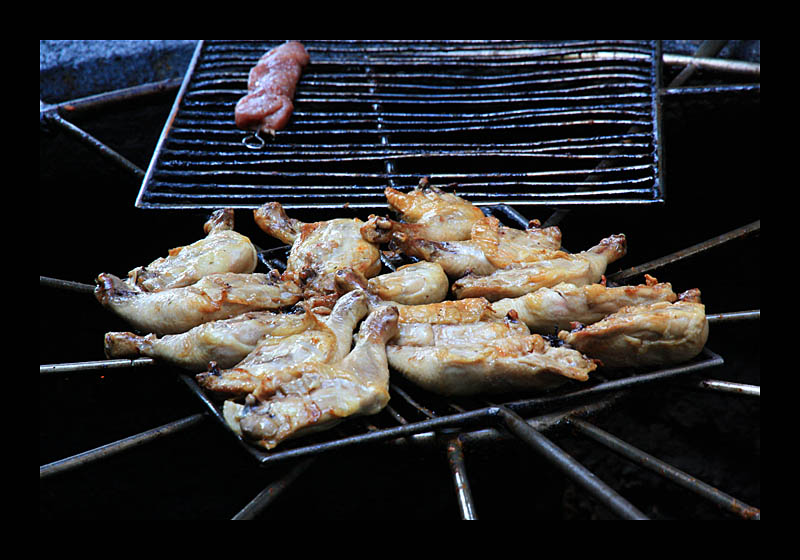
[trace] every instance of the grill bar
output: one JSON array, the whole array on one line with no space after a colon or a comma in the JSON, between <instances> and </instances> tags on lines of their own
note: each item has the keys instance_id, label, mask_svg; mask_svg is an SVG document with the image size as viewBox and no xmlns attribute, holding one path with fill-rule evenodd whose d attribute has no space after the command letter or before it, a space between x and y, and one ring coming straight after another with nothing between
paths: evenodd
<instances>
[{"instance_id":1,"label":"grill bar","mask_svg":"<svg viewBox=\"0 0 800 560\"><path fill-rule=\"evenodd\" d=\"M605 431L581 419L570 417L566 421L574 430L604 445L624 457L686 488L711 501L717 505L745 519L760 519L760 510L744 503L734 498L651 455L640 450Z\"/></svg>"},{"instance_id":2,"label":"grill bar","mask_svg":"<svg viewBox=\"0 0 800 560\"><path fill-rule=\"evenodd\" d=\"M568 477L622 518L643 520L647 517L589 470L575 460L538 431L529 426L521 417L509 410L501 407L501 415L507 428L531 447L546 457Z\"/></svg>"},{"instance_id":3,"label":"grill bar","mask_svg":"<svg viewBox=\"0 0 800 560\"><path fill-rule=\"evenodd\" d=\"M387 186L416 184L421 175L436 183L460 183L463 194L479 205L513 200L515 204L603 203L612 200L636 203L659 201L657 97L660 44L656 41L421 41L303 41L312 58L298 86L292 123L257 150L249 149L248 134L233 126L234 105L246 91L247 72L273 43L263 42L201 41L145 178L137 203L138 207L207 208L224 204L253 209L267 197L291 208L352 206L373 208L384 206L383 190ZM596 162L611 158L615 164L598 171ZM591 188L575 192L589 177Z\"/></svg>"},{"instance_id":4,"label":"grill bar","mask_svg":"<svg viewBox=\"0 0 800 560\"><path fill-rule=\"evenodd\" d=\"M453 477L461 518L465 520L473 520L477 519L475 507L469 482L466 472L466 466L464 454L463 443L458 435L449 439L446 448L448 461Z\"/></svg>"},{"instance_id":5,"label":"grill bar","mask_svg":"<svg viewBox=\"0 0 800 560\"><path fill-rule=\"evenodd\" d=\"M183 431L197 424L206 418L206 414L199 413L129 437L70 457L40 466L40 479L70 470L108 457L117 453L143 445L159 438Z\"/></svg>"}]
</instances>

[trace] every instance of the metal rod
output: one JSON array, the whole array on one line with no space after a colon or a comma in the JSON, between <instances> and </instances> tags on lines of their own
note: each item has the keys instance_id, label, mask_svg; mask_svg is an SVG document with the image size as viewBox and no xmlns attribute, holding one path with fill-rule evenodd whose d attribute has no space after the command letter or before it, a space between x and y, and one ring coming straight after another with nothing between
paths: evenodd
<instances>
[{"instance_id":1,"label":"metal rod","mask_svg":"<svg viewBox=\"0 0 800 560\"><path fill-rule=\"evenodd\" d=\"M142 179L145 174L143 170L123 156L80 128L61 117L56 111L48 112L47 121L55 124L79 140L97 151L106 158L134 175L137 179Z\"/></svg>"},{"instance_id":2,"label":"metal rod","mask_svg":"<svg viewBox=\"0 0 800 560\"><path fill-rule=\"evenodd\" d=\"M195 414L159 427L82 453L44 465L40 467L40 479L70 470L80 466L100 460L124 451L144 444L167 435L171 435L184 430L197 424L207 416L204 414Z\"/></svg>"},{"instance_id":3,"label":"metal rod","mask_svg":"<svg viewBox=\"0 0 800 560\"><path fill-rule=\"evenodd\" d=\"M62 102L48 106L48 109L55 109L71 113L100 108L110 104L129 101L165 92L176 91L181 85L183 77L166 79L162 81L147 83L84 97Z\"/></svg>"},{"instance_id":4,"label":"metal rod","mask_svg":"<svg viewBox=\"0 0 800 560\"><path fill-rule=\"evenodd\" d=\"M760 94L760 84L736 84L732 85L706 85L702 86L672 87L660 90L662 99L671 99L680 96L706 96L712 94L740 95L747 94L751 95Z\"/></svg>"},{"instance_id":5,"label":"metal rod","mask_svg":"<svg viewBox=\"0 0 800 560\"><path fill-rule=\"evenodd\" d=\"M57 374L70 373L80 371L93 371L137 367L152 366L157 362L151 358L138 358L136 359L117 359L79 362L55 364L50 364L40 365L40 374Z\"/></svg>"},{"instance_id":6,"label":"metal rod","mask_svg":"<svg viewBox=\"0 0 800 560\"><path fill-rule=\"evenodd\" d=\"M685 66L691 64L700 69L726 72L754 76L760 77L760 63L717 58L665 53L662 56L662 60L665 65L674 66Z\"/></svg>"},{"instance_id":7,"label":"metal rod","mask_svg":"<svg viewBox=\"0 0 800 560\"><path fill-rule=\"evenodd\" d=\"M586 490L614 513L626 519L648 519L645 515L594 474L536 430L527 424L524 419L506 408L500 407L501 415L507 428L531 447L540 453L562 471L566 476Z\"/></svg>"},{"instance_id":8,"label":"metal rod","mask_svg":"<svg viewBox=\"0 0 800 560\"><path fill-rule=\"evenodd\" d=\"M749 311L731 312L712 314L708 314L706 317L709 323L723 323L736 322L746 320L760 320L760 310L751 310Z\"/></svg>"},{"instance_id":9,"label":"metal rod","mask_svg":"<svg viewBox=\"0 0 800 560\"><path fill-rule=\"evenodd\" d=\"M651 271L669 264L679 261L736 239L744 238L751 234L760 232L760 220L757 221L727 233L689 247L685 249L647 263L611 274L607 276L608 280L616 282Z\"/></svg>"},{"instance_id":10,"label":"metal rod","mask_svg":"<svg viewBox=\"0 0 800 560\"><path fill-rule=\"evenodd\" d=\"M669 84L670 87L678 87L687 82L697 69L701 67L693 58L704 59L715 56L722 50L729 40L706 40L700 45L681 72Z\"/></svg>"},{"instance_id":11,"label":"metal rod","mask_svg":"<svg viewBox=\"0 0 800 560\"><path fill-rule=\"evenodd\" d=\"M593 439L626 458L674 482L711 501L721 507L746 519L760 519L760 510L744 503L699 480L614 436L607 432L585 421L571 417L565 420L576 431Z\"/></svg>"},{"instance_id":12,"label":"metal rod","mask_svg":"<svg viewBox=\"0 0 800 560\"><path fill-rule=\"evenodd\" d=\"M94 286L88 284L65 280L57 279L40 275L40 286L69 290L84 293L92 293L94 290Z\"/></svg>"},{"instance_id":13,"label":"metal rod","mask_svg":"<svg viewBox=\"0 0 800 560\"><path fill-rule=\"evenodd\" d=\"M707 379L705 380L701 380L694 385L696 387L700 389L716 391L743 395L760 397L760 386L730 382L721 380Z\"/></svg>"},{"instance_id":14,"label":"metal rod","mask_svg":"<svg viewBox=\"0 0 800 560\"><path fill-rule=\"evenodd\" d=\"M285 476L270 484L265 488L239 512L231 518L233 520L252 520L262 511L267 507L289 486L304 472L305 472L314 460L314 458L310 458L304 460L290 470Z\"/></svg>"},{"instance_id":15,"label":"metal rod","mask_svg":"<svg viewBox=\"0 0 800 560\"><path fill-rule=\"evenodd\" d=\"M463 445L459 435L449 439L447 446L447 456L450 469L452 473L460 512L462 520L476 520L477 518L473 499L468 478L466 473L466 469Z\"/></svg>"}]
</instances>

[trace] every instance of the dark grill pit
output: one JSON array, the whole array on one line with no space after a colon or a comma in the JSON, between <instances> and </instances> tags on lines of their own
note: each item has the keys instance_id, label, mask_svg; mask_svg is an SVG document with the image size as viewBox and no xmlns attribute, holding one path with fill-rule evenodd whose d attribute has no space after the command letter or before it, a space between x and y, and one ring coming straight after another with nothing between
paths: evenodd
<instances>
[{"instance_id":1,"label":"dark grill pit","mask_svg":"<svg viewBox=\"0 0 800 560\"><path fill-rule=\"evenodd\" d=\"M269 484L280 480L299 464L305 468L259 518L338 518L345 517L455 519L459 514L443 433L437 446L424 441L356 446L321 454L305 466L304 459L260 466L218 425L207 418L185 430L98 462L40 480L40 518L231 518ZM760 150L758 97L717 95L665 100L664 127L666 204L657 206L572 209L561 222L566 247L585 247L607 232L626 232L631 247L619 270L655 259L761 219L753 188L758 188ZM760 408L758 398L688 389L682 383L711 378L760 385L760 337L758 320L712 324L708 347L725 359L724 365L677 381L643 387L589 421L753 506L760 507ZM40 187L45 203L40 219L40 275L89 283L101 271L122 273L178 244L197 239L206 211L143 210L132 207L141 183L53 126L40 135ZM46 464L204 411L173 370L161 366L40 376L40 465ZM516 517L580 519L616 517L530 449L511 436L498 442L465 444L467 470L478 516L483 519ZM563 425L546 435L652 518L706 519L735 518L731 514L622 459ZM652 272L678 289L701 287L708 314L760 309L759 236L753 234ZM102 360L102 336L106 331L124 328L88 295L40 287L40 364ZM69 117L145 169L172 104L174 90L142 100ZM237 215L237 228L263 247L270 243L243 209ZM308 221L349 214L363 216L362 210L328 210L292 213ZM524 209L525 217L546 220L554 208Z\"/></svg>"}]
</instances>

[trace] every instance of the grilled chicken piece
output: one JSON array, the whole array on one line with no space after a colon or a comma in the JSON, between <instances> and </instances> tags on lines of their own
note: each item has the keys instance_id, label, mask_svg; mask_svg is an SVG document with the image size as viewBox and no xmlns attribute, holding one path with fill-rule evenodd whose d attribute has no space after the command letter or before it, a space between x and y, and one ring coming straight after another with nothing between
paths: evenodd
<instances>
[{"instance_id":1,"label":"grilled chicken piece","mask_svg":"<svg viewBox=\"0 0 800 560\"><path fill-rule=\"evenodd\" d=\"M155 292L143 292L133 289L119 278L111 274L100 274L96 280L95 296L100 303L129 323L137 330L158 335L181 333L206 322L233 317L251 311L275 310L295 304L301 299L301 292L294 283L281 280L273 275L261 274L226 273L205 276L192 285Z\"/></svg>"},{"instance_id":2,"label":"grilled chicken piece","mask_svg":"<svg viewBox=\"0 0 800 560\"><path fill-rule=\"evenodd\" d=\"M522 230L501 225L498 219L492 216L487 216L475 222L471 231L471 240L483 253L488 262L498 269L507 267L513 264L538 261L552 257L553 253L561 248L562 235L560 229L555 226L543 228L538 226L538 222L532 222L526 230Z\"/></svg>"},{"instance_id":3,"label":"grilled chicken piece","mask_svg":"<svg viewBox=\"0 0 800 560\"><path fill-rule=\"evenodd\" d=\"M359 231L364 222L357 219L338 219L309 223L289 218L279 203L271 202L253 211L256 224L266 233L292 245L283 277L285 281L293 281L301 287L305 299L311 303L312 308L323 308L329 310L334 305L339 294L335 290L333 275L339 268L351 268L368 278L377 275L381 269L380 252L377 246L363 239Z\"/></svg>"},{"instance_id":4,"label":"grilled chicken piece","mask_svg":"<svg viewBox=\"0 0 800 560\"><path fill-rule=\"evenodd\" d=\"M489 301L484 298L470 298L459 300L452 300L423 304L402 304L395 301L386 300L369 290L367 281L363 277L349 269L341 269L335 273L335 280L338 291L343 294L356 290L362 290L366 295L371 311L390 306L396 307L400 323L409 322L422 322L446 324L455 324L478 321L482 318L495 318L495 314L490 305Z\"/></svg>"},{"instance_id":5,"label":"grilled chicken piece","mask_svg":"<svg viewBox=\"0 0 800 560\"><path fill-rule=\"evenodd\" d=\"M561 283L551 288L543 288L516 298L505 298L492 303L492 307L500 317L512 312L535 333L544 334L554 334L561 330L570 328L571 323L576 322L587 324L596 322L626 306L664 301L672 302L678 299L669 283L660 283L653 277L646 275L646 285L609 287L604 284L590 284L582 286L566 283Z\"/></svg>"},{"instance_id":6,"label":"grilled chicken piece","mask_svg":"<svg viewBox=\"0 0 800 560\"><path fill-rule=\"evenodd\" d=\"M445 395L466 395L543 388L557 385L568 377L584 380L596 366L577 352L569 349L551 348L541 336L531 334L526 325L510 316L499 318L486 298L469 298L422 305L397 305L398 321L398 333L390 340L386 350L391 367L423 388ZM345 290L357 280L348 271L342 270L337 273L337 279ZM393 305L371 294L367 294L371 310L378 310Z\"/></svg>"},{"instance_id":7,"label":"grilled chicken piece","mask_svg":"<svg viewBox=\"0 0 800 560\"><path fill-rule=\"evenodd\" d=\"M347 417L376 414L382 410L389 401L389 372L385 349L387 341L396 334L397 314L393 307L385 307L370 314L362 324L357 343L351 352L341 361L328 363L318 362L307 362L288 368L283 374L288 380L279 386L262 383L257 390L247 396L243 405L230 400L225 402L223 414L230 427L245 439L270 450L286 439L330 428Z\"/></svg>"},{"instance_id":8,"label":"grilled chicken piece","mask_svg":"<svg viewBox=\"0 0 800 560\"><path fill-rule=\"evenodd\" d=\"M600 361L605 368L671 365L687 361L695 357L702 351L708 336L708 324L704 306L700 301L700 290L695 289L682 293L674 303L666 301L648 304L626 307L589 326L576 324L571 332L562 329L558 337L570 346Z\"/></svg>"},{"instance_id":9,"label":"grilled chicken piece","mask_svg":"<svg viewBox=\"0 0 800 560\"><path fill-rule=\"evenodd\" d=\"M449 279L439 264L423 261L399 267L393 272L376 276L367 280L366 285L368 291L384 300L406 305L416 305L439 302L445 299L449 290Z\"/></svg>"},{"instance_id":10,"label":"grilled chicken piece","mask_svg":"<svg viewBox=\"0 0 800 560\"><path fill-rule=\"evenodd\" d=\"M126 283L133 289L149 292L156 292L191 285L206 275L232 272L237 273L252 273L258 264L256 250L249 238L234 231L234 213L232 209L222 209L214 212L204 225L206 237L189 245L171 249L166 257L159 258L146 266L136 268L130 271Z\"/></svg>"},{"instance_id":11,"label":"grilled chicken piece","mask_svg":"<svg viewBox=\"0 0 800 560\"><path fill-rule=\"evenodd\" d=\"M515 264L484 276L470 274L454 282L451 289L456 298L477 297L484 297L494 302L500 299L518 297L545 287L551 287L563 282L571 283L578 286L599 282L605 272L607 265L621 258L626 253L626 241L624 235L615 235L601 241L598 245L584 252L573 254L558 252L553 257L535 262Z\"/></svg>"},{"instance_id":12,"label":"grilled chicken piece","mask_svg":"<svg viewBox=\"0 0 800 560\"><path fill-rule=\"evenodd\" d=\"M497 269L487 260L483 252L475 242L470 240L456 241L432 241L418 237L413 237L403 232L394 232L392 236L392 245L406 255L424 260L440 265L449 278L460 278L468 274L487 275Z\"/></svg>"},{"instance_id":13,"label":"grilled chicken piece","mask_svg":"<svg viewBox=\"0 0 800 560\"><path fill-rule=\"evenodd\" d=\"M400 231L392 233L392 244L399 250L409 256L440 264L450 278L460 278L468 274L487 275L498 269L518 263L532 262L557 256L561 243L561 231L556 227L542 228L535 226L522 230L502 226L496 217L486 216L473 223L470 239L459 241L433 241L420 237L415 237Z\"/></svg>"},{"instance_id":14,"label":"grilled chicken piece","mask_svg":"<svg viewBox=\"0 0 800 560\"><path fill-rule=\"evenodd\" d=\"M264 54L248 74L248 93L238 101L235 110L235 123L240 129L262 131L272 134L285 127L294 109L293 100L295 90L303 69L309 62L310 58L302 43L295 41L289 41Z\"/></svg>"},{"instance_id":15,"label":"grilled chicken piece","mask_svg":"<svg viewBox=\"0 0 800 560\"><path fill-rule=\"evenodd\" d=\"M406 194L391 187L385 188L385 194L391 210L399 214L401 221L395 221L385 217L371 216L361 231L365 239L374 243L385 243L389 241L393 232L403 232L412 237L426 239L432 241L453 241L469 239L473 223L485 216L481 210L464 199L429 185L427 179L423 179L417 187Z\"/></svg>"},{"instance_id":16,"label":"grilled chicken piece","mask_svg":"<svg viewBox=\"0 0 800 560\"><path fill-rule=\"evenodd\" d=\"M260 385L278 388L282 383L294 380L292 368L306 362L335 363L342 360L351 349L354 328L369 312L366 295L361 289L347 294L339 299L327 319L323 319L314 312L307 310L292 330L267 334L260 339L256 347L238 363L228 369L213 368L196 376L198 383L204 388L220 396L231 398L244 396L256 390Z\"/></svg>"},{"instance_id":17,"label":"grilled chicken piece","mask_svg":"<svg viewBox=\"0 0 800 560\"><path fill-rule=\"evenodd\" d=\"M105 335L104 344L106 356L110 358L127 358L150 357L191 371L202 372L207 370L211 361L219 368L231 368L253 351L260 340L267 335L274 337L284 337L301 332L307 328L308 321L304 314L264 312L246 313L232 318L208 322L195 327L184 333L158 337L153 334L142 336L129 332L110 332Z\"/></svg>"},{"instance_id":18,"label":"grilled chicken piece","mask_svg":"<svg viewBox=\"0 0 800 560\"><path fill-rule=\"evenodd\" d=\"M524 324L508 319L504 321L480 321L468 324L401 324L401 335L387 345L386 351L390 366L412 382L428 391L447 396L463 396L543 389L554 387L570 379L585 381L597 365L579 352L565 347L551 347L541 335L530 334Z\"/></svg>"}]
</instances>

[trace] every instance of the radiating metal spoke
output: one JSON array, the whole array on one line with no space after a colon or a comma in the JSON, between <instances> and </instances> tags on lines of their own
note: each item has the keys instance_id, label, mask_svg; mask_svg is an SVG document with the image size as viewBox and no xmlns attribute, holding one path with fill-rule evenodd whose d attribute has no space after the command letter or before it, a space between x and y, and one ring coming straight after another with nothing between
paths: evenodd
<instances>
[{"instance_id":1,"label":"radiating metal spoke","mask_svg":"<svg viewBox=\"0 0 800 560\"><path fill-rule=\"evenodd\" d=\"M721 507L746 519L760 519L760 510L744 503L668 464L601 429L583 420L571 416L565 421L578 432L589 437L630 460L682 486L711 501Z\"/></svg>"},{"instance_id":2,"label":"radiating metal spoke","mask_svg":"<svg viewBox=\"0 0 800 560\"><path fill-rule=\"evenodd\" d=\"M466 468L463 445L459 435L449 439L447 445L447 456L450 469L453 475L454 484L457 496L460 513L463 520L476 520L477 518L469 482L466 471Z\"/></svg>"},{"instance_id":3,"label":"radiating metal spoke","mask_svg":"<svg viewBox=\"0 0 800 560\"><path fill-rule=\"evenodd\" d=\"M679 261L724 244L736 239L742 239L752 234L760 232L760 220L749 224L708 240L691 246L663 257L638 266L616 272L607 276L608 281L618 282L662 267Z\"/></svg>"},{"instance_id":4,"label":"radiating metal spoke","mask_svg":"<svg viewBox=\"0 0 800 560\"><path fill-rule=\"evenodd\" d=\"M73 456L53 462L40 467L40 479L100 460L124 451L153 441L159 438L177 433L196 425L205 418L206 414L196 414L164 425L159 427Z\"/></svg>"},{"instance_id":5,"label":"radiating metal spoke","mask_svg":"<svg viewBox=\"0 0 800 560\"><path fill-rule=\"evenodd\" d=\"M713 379L706 379L698 381L694 384L697 388L706 390L737 394L748 396L760 397L760 386L749 384L745 384Z\"/></svg>"},{"instance_id":6,"label":"radiating metal spoke","mask_svg":"<svg viewBox=\"0 0 800 560\"><path fill-rule=\"evenodd\" d=\"M509 430L546 458L571 480L583 488L613 512L626 519L648 519L645 515L588 469L582 465L538 431L533 428L521 417L507 409L501 408L501 416Z\"/></svg>"},{"instance_id":7,"label":"radiating metal spoke","mask_svg":"<svg viewBox=\"0 0 800 560\"><path fill-rule=\"evenodd\" d=\"M252 520L262 511L272 503L289 486L304 472L305 472L314 460L314 458L309 458L302 461L294 467L283 477L267 486L242 509L237 514L232 517L232 520Z\"/></svg>"},{"instance_id":8,"label":"radiating metal spoke","mask_svg":"<svg viewBox=\"0 0 800 560\"><path fill-rule=\"evenodd\" d=\"M151 366L157 363L153 358L138 358L136 359L116 359L93 361L78 362L57 364L50 364L40 365L40 374L48 374L82 372L80 371L91 372L102 370Z\"/></svg>"}]
</instances>

